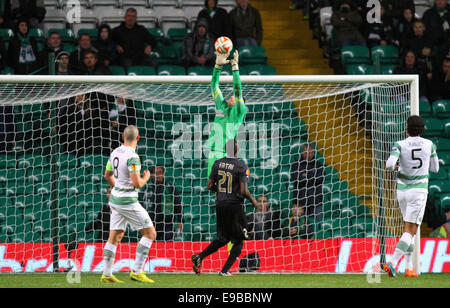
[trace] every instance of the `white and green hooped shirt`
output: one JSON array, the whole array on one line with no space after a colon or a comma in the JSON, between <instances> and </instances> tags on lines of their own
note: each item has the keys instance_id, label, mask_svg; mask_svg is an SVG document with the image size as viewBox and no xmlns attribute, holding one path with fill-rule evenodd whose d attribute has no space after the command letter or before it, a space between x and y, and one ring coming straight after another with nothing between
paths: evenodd
<instances>
[{"instance_id":1,"label":"white and green hooped shirt","mask_svg":"<svg viewBox=\"0 0 450 308\"><path fill-rule=\"evenodd\" d=\"M115 187L112 189L109 201L115 205L124 206L138 202L138 189L133 186L130 176L130 173L140 172L141 168L141 164L140 159L136 152L130 147L123 145L114 150L111 154L106 167L106 170L113 172L115 179Z\"/></svg>"},{"instance_id":2,"label":"white and green hooped shirt","mask_svg":"<svg viewBox=\"0 0 450 308\"><path fill-rule=\"evenodd\" d=\"M412 189L428 192L428 186L429 172L439 172L439 164L435 146L432 141L421 137L408 137L406 139L396 142L393 147L389 158L386 163L386 168L391 171L393 171L398 160L399 162L399 167L397 177L397 189L402 191Z\"/></svg>"}]
</instances>

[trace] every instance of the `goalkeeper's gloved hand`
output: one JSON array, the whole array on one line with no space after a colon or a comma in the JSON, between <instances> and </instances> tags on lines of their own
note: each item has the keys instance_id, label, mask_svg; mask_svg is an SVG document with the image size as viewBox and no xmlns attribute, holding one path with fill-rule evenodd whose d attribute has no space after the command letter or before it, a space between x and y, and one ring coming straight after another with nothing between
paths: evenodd
<instances>
[{"instance_id":1,"label":"goalkeeper's gloved hand","mask_svg":"<svg viewBox=\"0 0 450 308\"><path fill-rule=\"evenodd\" d=\"M239 69L238 63L239 57L239 55L237 50L236 49L233 55L233 59L230 60L231 65L232 67L232 71L240 70Z\"/></svg>"},{"instance_id":2,"label":"goalkeeper's gloved hand","mask_svg":"<svg viewBox=\"0 0 450 308\"><path fill-rule=\"evenodd\" d=\"M230 60L227 60L228 57L230 53L227 53L223 54L217 53L215 64L215 67L219 69L221 69L223 65L230 63Z\"/></svg>"}]
</instances>

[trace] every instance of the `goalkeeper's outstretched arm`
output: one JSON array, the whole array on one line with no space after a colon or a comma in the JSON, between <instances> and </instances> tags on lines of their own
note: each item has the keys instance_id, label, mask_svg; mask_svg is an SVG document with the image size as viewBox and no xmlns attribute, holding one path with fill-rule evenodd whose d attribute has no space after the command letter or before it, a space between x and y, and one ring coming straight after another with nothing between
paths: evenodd
<instances>
[{"instance_id":1,"label":"goalkeeper's outstretched arm","mask_svg":"<svg viewBox=\"0 0 450 308\"><path fill-rule=\"evenodd\" d=\"M223 65L224 65L230 62L227 59L229 53L225 54L218 54L216 58L216 63L214 68L211 82L210 87L211 87L211 91L216 107L219 110L224 110L227 106L227 104L223 97L223 96L219 87L219 79L220 75Z\"/></svg>"},{"instance_id":2,"label":"goalkeeper's outstretched arm","mask_svg":"<svg viewBox=\"0 0 450 308\"><path fill-rule=\"evenodd\" d=\"M233 55L233 59L230 62L232 67L233 81L233 87L234 95L237 106L237 113L241 115L246 113L246 109L244 103L242 92L242 84L241 84L239 68L238 63L239 59L239 55L237 50L236 49Z\"/></svg>"}]
</instances>

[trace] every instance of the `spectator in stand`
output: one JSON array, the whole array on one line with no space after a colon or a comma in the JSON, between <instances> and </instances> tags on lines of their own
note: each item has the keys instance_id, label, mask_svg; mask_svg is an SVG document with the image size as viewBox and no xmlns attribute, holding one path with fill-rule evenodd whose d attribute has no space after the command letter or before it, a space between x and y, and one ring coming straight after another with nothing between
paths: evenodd
<instances>
[{"instance_id":1,"label":"spectator in stand","mask_svg":"<svg viewBox=\"0 0 450 308\"><path fill-rule=\"evenodd\" d=\"M291 210L293 214L288 218L284 220L281 226L282 234L282 239L308 239L312 237L314 229L312 221L306 217L305 212L305 208L298 204L294 203Z\"/></svg>"},{"instance_id":2,"label":"spectator in stand","mask_svg":"<svg viewBox=\"0 0 450 308\"><path fill-rule=\"evenodd\" d=\"M182 62L186 69L190 66L202 65L203 66L212 66L214 63L214 41L209 32L208 34L208 24L206 19L202 19L197 22L197 25L195 31L187 34L184 41Z\"/></svg>"},{"instance_id":3,"label":"spectator in stand","mask_svg":"<svg viewBox=\"0 0 450 308\"><path fill-rule=\"evenodd\" d=\"M434 46L442 44L447 36L446 34L450 33L450 5L448 4L448 0L435 0L434 6L425 12L422 19L426 27L426 31L425 35L430 38Z\"/></svg>"},{"instance_id":4,"label":"spectator in stand","mask_svg":"<svg viewBox=\"0 0 450 308\"><path fill-rule=\"evenodd\" d=\"M84 232L98 231L97 235L97 239L101 242L106 242L109 236L110 222L111 210L108 203L112 187L108 187L106 191L107 202L103 204L101 209L98 214L95 220L87 225Z\"/></svg>"},{"instance_id":5,"label":"spectator in stand","mask_svg":"<svg viewBox=\"0 0 450 308\"><path fill-rule=\"evenodd\" d=\"M12 28L10 17L11 13L11 1L0 1L0 28Z\"/></svg>"},{"instance_id":6,"label":"spectator in stand","mask_svg":"<svg viewBox=\"0 0 450 308\"><path fill-rule=\"evenodd\" d=\"M417 21L417 20L414 15L414 11L410 8L406 8L403 10L403 14L399 21L396 32L397 32L397 37L399 41L401 49L404 46L406 41L413 37L414 33L413 26L415 21Z\"/></svg>"},{"instance_id":7,"label":"spectator in stand","mask_svg":"<svg viewBox=\"0 0 450 308\"><path fill-rule=\"evenodd\" d=\"M92 50L89 49L84 51L82 55L84 68L83 73L85 75L112 75L112 73L110 69L98 61L98 57L96 52Z\"/></svg>"},{"instance_id":8,"label":"spectator in stand","mask_svg":"<svg viewBox=\"0 0 450 308\"><path fill-rule=\"evenodd\" d=\"M60 51L56 56L56 64L55 74L58 75L70 75L71 73L69 69L69 53L66 51Z\"/></svg>"},{"instance_id":9,"label":"spectator in stand","mask_svg":"<svg viewBox=\"0 0 450 308\"><path fill-rule=\"evenodd\" d=\"M414 15L415 11L415 7L414 0L382 0L381 2L386 11L386 13L391 19L393 23L394 27L397 27L401 19L403 18L405 9L410 9Z\"/></svg>"},{"instance_id":10,"label":"spectator in stand","mask_svg":"<svg viewBox=\"0 0 450 308\"><path fill-rule=\"evenodd\" d=\"M116 61L117 57L116 47L114 43L111 38L111 28L107 24L103 24L99 26L98 33L98 39L94 41L92 45L98 50L98 56L99 60L103 65L107 67Z\"/></svg>"},{"instance_id":11,"label":"spectator in stand","mask_svg":"<svg viewBox=\"0 0 450 308\"><path fill-rule=\"evenodd\" d=\"M315 157L315 149L313 144L309 143L305 143L302 148L302 152L300 160L292 164L291 169L291 180L293 183L293 203L300 208L304 208L307 217L313 218L318 222L322 220L322 205L323 201L322 186L324 179L324 167Z\"/></svg>"},{"instance_id":12,"label":"spectator in stand","mask_svg":"<svg viewBox=\"0 0 450 308\"><path fill-rule=\"evenodd\" d=\"M223 36L231 37L230 31L231 33L229 18L229 16L226 10L218 6L218 0L205 0L205 8L200 11L197 16L197 22L203 19L207 20L208 25L207 30L214 42L218 37ZM195 27L197 29L197 23Z\"/></svg>"},{"instance_id":13,"label":"spectator in stand","mask_svg":"<svg viewBox=\"0 0 450 308\"><path fill-rule=\"evenodd\" d=\"M164 171L164 167L160 166L156 166L151 171L151 176L152 182L148 184L146 189L143 193L143 203L142 203L149 213L157 231L157 241L171 241L175 239L178 234L181 234L183 226L183 210L181 196L173 184L168 182L165 178Z\"/></svg>"},{"instance_id":14,"label":"spectator in stand","mask_svg":"<svg viewBox=\"0 0 450 308\"><path fill-rule=\"evenodd\" d=\"M441 67L441 65L446 58L450 58L450 33L448 33L446 41L445 39L445 43L437 47L436 50L435 54L433 56L433 67Z\"/></svg>"},{"instance_id":15,"label":"spectator in stand","mask_svg":"<svg viewBox=\"0 0 450 308\"><path fill-rule=\"evenodd\" d=\"M363 35L360 30L364 23L363 19L360 14L356 9L352 1L348 0L341 0L338 4L338 9L334 10L331 17L331 23L334 29L334 34L336 45L340 47L340 48L351 45L356 45L367 46L365 39Z\"/></svg>"},{"instance_id":16,"label":"spectator in stand","mask_svg":"<svg viewBox=\"0 0 450 308\"><path fill-rule=\"evenodd\" d=\"M449 58L444 59L440 67L435 69L432 75L430 94L430 99L432 102L439 99L450 100L450 56Z\"/></svg>"},{"instance_id":17,"label":"spectator in stand","mask_svg":"<svg viewBox=\"0 0 450 308\"><path fill-rule=\"evenodd\" d=\"M156 63L150 57L151 52L156 48L157 42L155 38L149 33L146 28L137 23L137 11L133 8L128 8L125 14L124 21L117 27L112 30L112 39L116 45L116 50L118 54L118 64L127 67L137 65L151 66L155 67Z\"/></svg>"},{"instance_id":18,"label":"spectator in stand","mask_svg":"<svg viewBox=\"0 0 450 308\"><path fill-rule=\"evenodd\" d=\"M111 145L107 147L114 149L120 146L121 140L121 134L128 125L136 125L137 121L137 113L132 101L133 100L128 100L122 97L116 97L109 107L109 126L108 131L111 136Z\"/></svg>"},{"instance_id":19,"label":"spectator in stand","mask_svg":"<svg viewBox=\"0 0 450 308\"><path fill-rule=\"evenodd\" d=\"M413 25L413 32L414 32L413 36L405 41L402 47L403 51L411 50L415 53L417 57L416 61L421 65L425 65L427 69L430 73L432 70L432 61L431 56L433 45L432 41L425 35L425 29L426 31L425 24L420 20L416 20Z\"/></svg>"},{"instance_id":20,"label":"spectator in stand","mask_svg":"<svg viewBox=\"0 0 450 308\"><path fill-rule=\"evenodd\" d=\"M393 74L415 74L419 75L419 94L420 100L425 101L429 101L428 98L429 78L431 78L431 75L427 75L430 73L424 64L417 61L417 56L413 50L408 50L405 54L402 63L393 70Z\"/></svg>"},{"instance_id":21,"label":"spectator in stand","mask_svg":"<svg viewBox=\"0 0 450 308\"><path fill-rule=\"evenodd\" d=\"M446 217L446 222L442 225L434 230L432 232L430 235L431 238L450 238L450 206L446 206L444 209L445 219Z\"/></svg>"},{"instance_id":22,"label":"spectator in stand","mask_svg":"<svg viewBox=\"0 0 450 308\"><path fill-rule=\"evenodd\" d=\"M249 239L258 240L265 240L272 239L280 237L281 233L280 224L280 215L279 211L274 211L269 204L268 198L264 195L260 195L257 199L257 207L256 212L252 212L247 216L248 226L248 231Z\"/></svg>"},{"instance_id":23,"label":"spectator in stand","mask_svg":"<svg viewBox=\"0 0 450 308\"><path fill-rule=\"evenodd\" d=\"M399 46L399 43L397 39L393 22L391 17L388 14L387 16L385 8L382 4L380 8L380 13L381 23L373 23L369 24L368 29L367 39L369 47L372 48L372 47L382 45L382 46L391 45Z\"/></svg>"},{"instance_id":24,"label":"spectator in stand","mask_svg":"<svg viewBox=\"0 0 450 308\"><path fill-rule=\"evenodd\" d=\"M59 52L63 50L63 45L62 43L60 34L58 32L54 31L55 32L50 32L47 41L47 45L40 51L41 67L43 67L49 65L48 61L48 57L49 53L53 52L56 58L56 56ZM47 75L49 72L48 68L41 70L41 74Z\"/></svg>"},{"instance_id":25,"label":"spectator in stand","mask_svg":"<svg viewBox=\"0 0 450 308\"><path fill-rule=\"evenodd\" d=\"M237 6L230 11L231 35L234 44L236 49L242 46L255 45L261 45L263 37L263 32L261 16L258 10L249 4L249 0L237 0Z\"/></svg>"},{"instance_id":26,"label":"spectator in stand","mask_svg":"<svg viewBox=\"0 0 450 308\"><path fill-rule=\"evenodd\" d=\"M42 23L45 17L46 11L44 3L44 0L11 0L11 19L15 21L20 20L26 20L31 28L42 28Z\"/></svg>"},{"instance_id":27,"label":"spectator in stand","mask_svg":"<svg viewBox=\"0 0 450 308\"><path fill-rule=\"evenodd\" d=\"M8 65L14 69L14 74L24 74L24 75L32 73L38 70L40 64L40 60L39 55L37 44L35 38L29 35L29 28L28 23L25 19L21 19L17 25L14 37L10 40L8 51Z\"/></svg>"},{"instance_id":28,"label":"spectator in stand","mask_svg":"<svg viewBox=\"0 0 450 308\"><path fill-rule=\"evenodd\" d=\"M321 34L320 13L320 11L322 8L331 6L331 1L329 0L312 0L311 2L310 0L309 15L309 25L310 27L313 31L313 38L315 39L319 39Z\"/></svg>"},{"instance_id":29,"label":"spectator in stand","mask_svg":"<svg viewBox=\"0 0 450 308\"><path fill-rule=\"evenodd\" d=\"M71 66L71 70L76 74L84 74L85 69L83 63L83 55L84 51L91 50L97 53L97 49L92 46L91 41L89 34L85 33L81 33L79 39L79 43L76 50L71 53L70 55L70 59L69 61Z\"/></svg>"}]
</instances>

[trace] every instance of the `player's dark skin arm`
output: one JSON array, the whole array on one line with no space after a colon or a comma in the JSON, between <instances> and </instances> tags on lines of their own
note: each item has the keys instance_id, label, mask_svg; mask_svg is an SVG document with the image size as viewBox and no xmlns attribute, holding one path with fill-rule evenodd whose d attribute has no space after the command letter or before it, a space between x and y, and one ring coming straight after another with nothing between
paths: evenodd
<instances>
[{"instance_id":1,"label":"player's dark skin arm","mask_svg":"<svg viewBox=\"0 0 450 308\"><path fill-rule=\"evenodd\" d=\"M207 185L207 187L210 191L217 192L217 186L215 184L214 180L210 179L209 178Z\"/></svg>"},{"instance_id":2,"label":"player's dark skin arm","mask_svg":"<svg viewBox=\"0 0 450 308\"><path fill-rule=\"evenodd\" d=\"M248 183L244 182L242 182L241 181L240 186L241 195L250 201L255 209L257 206L257 202L255 198L253 197L248 189Z\"/></svg>"}]
</instances>

